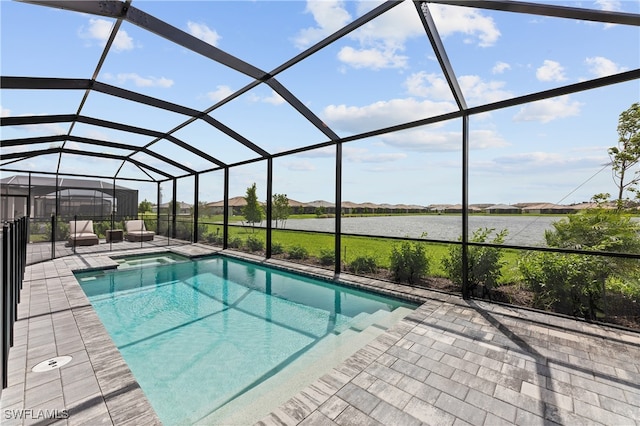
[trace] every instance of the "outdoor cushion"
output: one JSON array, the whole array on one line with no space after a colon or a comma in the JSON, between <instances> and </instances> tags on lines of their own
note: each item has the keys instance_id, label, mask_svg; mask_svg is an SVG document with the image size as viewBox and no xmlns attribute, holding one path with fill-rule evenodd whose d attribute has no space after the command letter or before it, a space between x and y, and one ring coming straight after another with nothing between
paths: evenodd
<instances>
[{"instance_id":1,"label":"outdoor cushion","mask_svg":"<svg viewBox=\"0 0 640 426\"><path fill-rule=\"evenodd\" d=\"M155 233L152 231L147 231L143 220L131 220L125 222L126 234L126 239L129 241L148 241L153 240Z\"/></svg>"},{"instance_id":2,"label":"outdoor cushion","mask_svg":"<svg viewBox=\"0 0 640 426\"><path fill-rule=\"evenodd\" d=\"M99 242L98 236L94 233L93 228L93 220L74 220L69 222L69 231L70 233L68 241L70 245L91 245L98 244Z\"/></svg>"}]
</instances>

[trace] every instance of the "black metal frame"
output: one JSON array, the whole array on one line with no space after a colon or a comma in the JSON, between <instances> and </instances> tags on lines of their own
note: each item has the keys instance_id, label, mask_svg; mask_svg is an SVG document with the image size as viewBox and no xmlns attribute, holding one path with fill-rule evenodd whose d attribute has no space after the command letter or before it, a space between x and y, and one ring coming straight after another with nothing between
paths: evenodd
<instances>
[{"instance_id":1,"label":"black metal frame","mask_svg":"<svg viewBox=\"0 0 640 426\"><path fill-rule=\"evenodd\" d=\"M341 138L275 78L279 74L397 6L401 1L387 1L269 72L257 68L132 6L130 0L123 2L113 0L101 1L28 0L24 3L71 10L115 19L115 25L91 79L82 79L0 76L1 89L82 90L86 93L75 114L2 118L1 126L70 122L68 135L47 137L2 140L3 145L9 147L25 147L24 151L3 155L0 171L19 171L8 166L22 159L51 154L73 154L116 159L123 162L114 176L87 176L113 179L134 180L119 176L124 164L131 163L158 185L158 206L160 202L160 184L172 181L173 229L175 234L176 182L179 178L194 176L195 211L193 237L195 243L198 239L198 194L201 183L200 176L205 172L224 171L224 248L228 248L229 172L231 168L259 161L267 161L267 258L271 256L271 204L273 172L273 159L325 147L335 146L335 202L336 208L335 229L335 272L340 273L342 178L342 148L345 143L453 119L460 119L462 128L462 228L463 262L467 267L466 248L475 244L470 242L468 230L469 184L469 120L471 116L541 100L640 79L640 68L616 74L473 107L468 107L429 9L430 4L450 5L515 13L583 20L640 27L640 14L605 11L527 2L503 0L444 0L414 1L417 14L458 107L456 111ZM99 72L123 20L254 79L249 84L204 110L200 111L96 81ZM276 92L310 123L327 137L326 141L272 154L208 114L254 88L264 83ZM187 116L183 123L166 132L142 128L81 115L85 100L92 91ZM255 157L228 164L178 138L172 134L197 120L201 120L252 151ZM139 146L73 136L71 132L76 123L90 124L151 137L150 143ZM162 140L166 140L211 163L213 167L203 170L195 170L154 151L152 146ZM132 151L127 156L78 151L64 147L69 140ZM140 153L149 155L185 173L177 176L137 160L135 156ZM43 142L63 142L62 147L31 151L27 150L29 145ZM55 175L60 175L59 160ZM538 248L513 246L528 250ZM469 297L466 287L462 295ZM152 173L162 177L153 179ZM160 224L159 208L157 218Z\"/></svg>"}]
</instances>

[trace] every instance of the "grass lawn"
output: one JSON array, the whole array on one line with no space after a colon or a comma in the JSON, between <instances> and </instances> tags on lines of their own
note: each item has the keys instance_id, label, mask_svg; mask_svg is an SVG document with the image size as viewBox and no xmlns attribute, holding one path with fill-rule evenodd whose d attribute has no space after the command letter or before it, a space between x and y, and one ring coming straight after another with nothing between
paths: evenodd
<instances>
[{"instance_id":1,"label":"grass lawn","mask_svg":"<svg viewBox=\"0 0 640 426\"><path fill-rule=\"evenodd\" d=\"M341 255L343 263L349 264L359 257L371 257L375 259L378 266L384 268L390 268L390 256L394 246L399 245L401 241L379 237L364 237L342 236L341 243ZM272 229L272 243L281 245L286 253L290 248L298 246L305 248L310 256L320 258L322 250L334 250L335 244L334 236L330 234L288 230ZM430 260L430 269L429 276L440 277L447 277L442 265L442 259L448 256L450 244L425 242L419 244L424 244L427 248L426 252ZM514 250L505 250L503 258L504 264L502 268L503 282L514 282L517 278L517 262L520 254ZM257 228L229 226L229 239L239 238L244 241L251 235L266 242L266 231L262 228ZM209 231L215 234L218 227L222 233L221 225L208 225Z\"/></svg>"}]
</instances>

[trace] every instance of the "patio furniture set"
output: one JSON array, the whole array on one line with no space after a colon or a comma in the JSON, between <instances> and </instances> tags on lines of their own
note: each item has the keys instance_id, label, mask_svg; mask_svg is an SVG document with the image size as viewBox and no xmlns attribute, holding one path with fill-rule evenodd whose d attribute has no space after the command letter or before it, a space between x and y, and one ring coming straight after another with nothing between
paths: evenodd
<instances>
[{"instance_id":1,"label":"patio furniture set","mask_svg":"<svg viewBox=\"0 0 640 426\"><path fill-rule=\"evenodd\" d=\"M125 240L132 242L136 242L153 241L155 232L146 230L144 220L130 220L125 222L125 230L118 229L106 230L106 242L117 242ZM69 245L82 246L87 246L94 245L99 243L99 239L97 235L94 231L93 220L76 220L69 222L69 227L70 233L68 241Z\"/></svg>"}]
</instances>

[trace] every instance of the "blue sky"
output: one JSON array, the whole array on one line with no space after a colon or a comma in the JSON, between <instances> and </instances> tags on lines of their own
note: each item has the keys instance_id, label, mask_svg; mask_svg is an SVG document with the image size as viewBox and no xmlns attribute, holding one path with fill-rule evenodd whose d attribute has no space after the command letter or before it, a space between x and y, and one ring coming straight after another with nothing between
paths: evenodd
<instances>
[{"instance_id":1,"label":"blue sky","mask_svg":"<svg viewBox=\"0 0 640 426\"><path fill-rule=\"evenodd\" d=\"M608 163L607 148L616 144L618 115L640 99L640 82L635 81L475 116L470 118L470 203L556 202L565 204L586 201L596 192L616 193ZM474 106L640 68L640 28L450 6L429 5L468 106ZM345 137L457 110L413 4L406 1L380 17L278 75L278 80L341 137ZM134 0L131 5L268 72L378 5L372 1L199 1L187 2ZM343 201L384 203L427 204L461 202L461 121L452 121L346 143L343 147ZM250 78L165 40L125 21L96 80L203 111L250 82ZM91 78L113 24L110 19L28 4L1 1L2 75ZM328 140L326 136L303 118L271 88L262 84L209 114L269 152L277 153ZM333 200L335 191L334 147L274 159L274 191L300 201ZM81 114L166 132L186 121L188 117L91 92ZM0 104L4 116L76 113L83 91L44 91L2 90ZM230 164L253 158L257 155L201 121L178 131L173 135ZM81 158L70 154L62 159L60 172L94 174L138 178L144 176L136 167L114 160ZM247 187L256 181L261 199L266 197L266 165L262 162L231 169L231 196L244 194ZM149 138L78 123L72 131L75 135L143 146ZM163 140L150 148L196 170L206 170L216 166ZM69 122L56 125L1 128L3 139L68 133ZM639 1L550 2L573 7L640 13ZM200 200L215 201L222 198L222 177L219 171L201 176ZM56 170L57 155L27 159L10 165L21 170ZM192 203L192 178L179 180L177 199ZM121 181L121 185L140 188L142 198L155 198L155 185ZM129 154L119 150L71 142L66 147ZM133 157L150 165L158 160L143 153ZM163 195L171 194L171 185L163 185ZM178 169L168 166L168 172L181 174Z\"/></svg>"}]
</instances>

